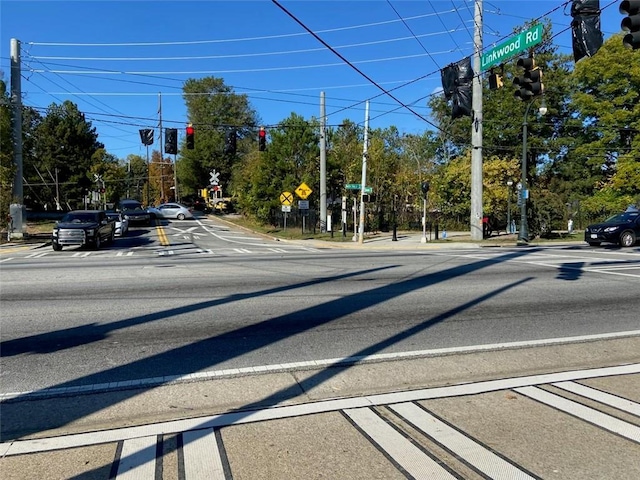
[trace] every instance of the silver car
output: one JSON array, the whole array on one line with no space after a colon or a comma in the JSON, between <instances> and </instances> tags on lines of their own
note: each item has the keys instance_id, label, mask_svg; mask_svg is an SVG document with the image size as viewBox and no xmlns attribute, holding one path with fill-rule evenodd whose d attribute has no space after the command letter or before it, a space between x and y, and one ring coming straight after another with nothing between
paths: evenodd
<instances>
[{"instance_id":1,"label":"silver car","mask_svg":"<svg viewBox=\"0 0 640 480\"><path fill-rule=\"evenodd\" d=\"M164 203L156 207L148 208L149 213L153 214L156 218L171 219L185 220L186 219L194 219L193 215L190 209L182 204L176 203Z\"/></svg>"}]
</instances>

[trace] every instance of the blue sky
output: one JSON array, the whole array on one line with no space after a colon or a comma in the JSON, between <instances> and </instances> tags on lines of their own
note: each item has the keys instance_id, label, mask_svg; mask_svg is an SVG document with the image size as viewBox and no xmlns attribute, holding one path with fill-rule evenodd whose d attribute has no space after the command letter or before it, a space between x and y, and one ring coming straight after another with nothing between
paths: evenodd
<instances>
[{"instance_id":1,"label":"blue sky","mask_svg":"<svg viewBox=\"0 0 640 480\"><path fill-rule=\"evenodd\" d=\"M140 128L155 128L158 137L158 107L161 100L163 127L179 127L181 136L188 121L181 91L185 79L219 76L238 93L246 94L265 125L275 125L294 112L308 119L320 116L320 92L325 92L328 125L337 125L344 119L364 123L364 101L370 99L370 128L383 128L394 124L403 133L420 133L432 126L400 105L332 52L272 1L49 1L1 0L0 71L8 83L10 72L10 38L20 39L23 70L22 89L24 105L42 108L71 99L92 123L109 152L123 159L129 154L146 154L138 133ZM474 0L426 0L296 1L279 0L280 5L372 80L423 116L428 117L425 98L441 89L440 69L473 53L473 22ZM571 1L543 0L483 0L483 41L485 51L512 36L514 30L533 18L546 17L552 20L555 44L565 53L571 53L570 11ZM620 33L619 1L600 0L603 38Z\"/></svg>"}]
</instances>

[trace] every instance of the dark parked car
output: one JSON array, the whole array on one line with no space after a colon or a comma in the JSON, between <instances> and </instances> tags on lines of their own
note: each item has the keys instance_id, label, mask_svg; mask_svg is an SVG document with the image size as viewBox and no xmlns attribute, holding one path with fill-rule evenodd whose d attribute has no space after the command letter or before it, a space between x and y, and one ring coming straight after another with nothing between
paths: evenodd
<instances>
[{"instance_id":1,"label":"dark parked car","mask_svg":"<svg viewBox=\"0 0 640 480\"><path fill-rule=\"evenodd\" d=\"M97 250L101 247L102 242L113 242L115 233L115 222L110 220L104 211L100 210L80 210L68 212L55 226L52 232L52 249L59 252L66 245L72 245L91 246Z\"/></svg>"},{"instance_id":2,"label":"dark parked car","mask_svg":"<svg viewBox=\"0 0 640 480\"><path fill-rule=\"evenodd\" d=\"M151 225L152 216L143 206L139 201L126 199L128 200L120 200L118 207L118 211L122 212L124 216L128 219L130 226L138 224L147 226Z\"/></svg>"},{"instance_id":3,"label":"dark parked car","mask_svg":"<svg viewBox=\"0 0 640 480\"><path fill-rule=\"evenodd\" d=\"M598 246L602 243L611 243L620 245L622 247L633 247L640 238L640 211L631 207L626 211L613 216L601 223L589 225L585 230L585 241L592 246Z\"/></svg>"}]
</instances>

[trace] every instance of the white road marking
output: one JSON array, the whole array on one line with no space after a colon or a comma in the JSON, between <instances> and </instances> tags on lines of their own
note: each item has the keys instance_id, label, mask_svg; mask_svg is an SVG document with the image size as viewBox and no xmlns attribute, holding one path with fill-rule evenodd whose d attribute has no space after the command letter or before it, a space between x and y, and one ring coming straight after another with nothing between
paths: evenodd
<instances>
[{"instance_id":1,"label":"white road marking","mask_svg":"<svg viewBox=\"0 0 640 480\"><path fill-rule=\"evenodd\" d=\"M533 479L533 477L445 423L413 403L403 403L396 405L391 405L389 408L408 421L425 434L483 473L489 478L496 480L502 480Z\"/></svg>"},{"instance_id":2,"label":"white road marking","mask_svg":"<svg viewBox=\"0 0 640 480\"><path fill-rule=\"evenodd\" d=\"M525 386L514 389L516 392L586 421L636 442L640 443L640 427L634 425L576 402L546 391L535 386Z\"/></svg>"},{"instance_id":3,"label":"white road marking","mask_svg":"<svg viewBox=\"0 0 640 480\"><path fill-rule=\"evenodd\" d=\"M427 455L368 408L346 409L345 414L377 444L383 450L413 478L428 480L453 480L457 479L437 462Z\"/></svg>"},{"instance_id":4,"label":"white road marking","mask_svg":"<svg viewBox=\"0 0 640 480\"><path fill-rule=\"evenodd\" d=\"M532 389L536 391L544 391L532 386L555 382L574 381L583 379L640 373L640 363L610 367L553 373L485 381L440 387L427 388L410 391L378 394L349 398L320 401L295 405L268 407L263 409L232 412L200 417L138 426L36 439L16 440L0 443L0 457L65 449L120 441L154 435L178 433L194 430L252 423L357 408L418 401L439 398L446 398L513 389L517 391L528 392ZM613 425L617 428L624 424L634 431L640 442L640 428L613 418L608 415L601 414L619 423ZM571 407L568 412L575 415L581 405L571 401ZM595 413L599 413L592 409L587 409ZM563 398L554 395L558 400ZM625 427L618 430L625 431Z\"/></svg>"},{"instance_id":5,"label":"white road marking","mask_svg":"<svg viewBox=\"0 0 640 480\"><path fill-rule=\"evenodd\" d=\"M157 438L156 435L130 439L123 442L123 446L116 476L116 480L125 480L154 479L155 475L156 449Z\"/></svg>"},{"instance_id":6,"label":"white road marking","mask_svg":"<svg viewBox=\"0 0 640 480\"><path fill-rule=\"evenodd\" d=\"M225 476L223 466L213 428L189 431L183 433L183 450L185 479L192 480L225 480Z\"/></svg>"},{"instance_id":7,"label":"white road marking","mask_svg":"<svg viewBox=\"0 0 640 480\"><path fill-rule=\"evenodd\" d=\"M611 394L574 382L559 382L551 384L554 386L562 389L596 401L640 417L640 403L639 403Z\"/></svg>"}]
</instances>

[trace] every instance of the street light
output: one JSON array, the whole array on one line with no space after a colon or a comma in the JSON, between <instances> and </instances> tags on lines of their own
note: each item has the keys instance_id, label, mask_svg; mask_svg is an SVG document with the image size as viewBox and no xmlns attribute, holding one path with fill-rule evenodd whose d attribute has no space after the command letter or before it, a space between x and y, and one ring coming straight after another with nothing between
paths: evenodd
<instances>
[{"instance_id":1,"label":"street light","mask_svg":"<svg viewBox=\"0 0 640 480\"><path fill-rule=\"evenodd\" d=\"M507 182L508 188L508 192L507 196L508 202L507 223L507 233L512 234L510 233L515 233L512 231L511 224L511 188L513 184L513 180L508 180Z\"/></svg>"},{"instance_id":2,"label":"street light","mask_svg":"<svg viewBox=\"0 0 640 480\"><path fill-rule=\"evenodd\" d=\"M527 243L529 239L527 219L526 201L528 197L527 178L527 119L530 108L534 100L530 100L527 104L524 115L523 126L523 138L522 161L521 184L521 188L520 192L521 198L521 215L520 228L518 238L518 243ZM542 103L538 110L540 115L545 115L547 111L546 103L543 97Z\"/></svg>"}]
</instances>

